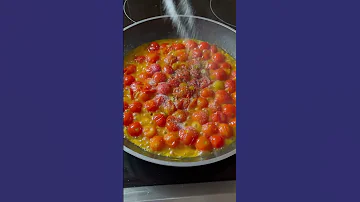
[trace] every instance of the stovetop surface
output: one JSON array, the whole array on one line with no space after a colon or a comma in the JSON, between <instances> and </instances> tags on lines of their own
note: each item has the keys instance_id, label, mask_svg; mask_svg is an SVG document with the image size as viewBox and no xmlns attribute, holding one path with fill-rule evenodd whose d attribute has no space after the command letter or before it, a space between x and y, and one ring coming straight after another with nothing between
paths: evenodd
<instances>
[{"instance_id":1,"label":"stovetop surface","mask_svg":"<svg viewBox=\"0 0 360 202\"><path fill-rule=\"evenodd\" d=\"M124 188L157 185L180 184L204 182L223 181L236 179L236 157L235 155L219 162L208 165L187 168L163 166L144 161L124 152ZM204 17L224 23L236 29L236 11L235 0L188 0L193 10L193 15ZM123 12L124 18L124 27L140 20L156 16L165 15L164 7L162 4L162 0L125 0ZM181 1L179 0L172 0L177 4ZM185 14L180 12L177 14Z\"/></svg>"}]
</instances>

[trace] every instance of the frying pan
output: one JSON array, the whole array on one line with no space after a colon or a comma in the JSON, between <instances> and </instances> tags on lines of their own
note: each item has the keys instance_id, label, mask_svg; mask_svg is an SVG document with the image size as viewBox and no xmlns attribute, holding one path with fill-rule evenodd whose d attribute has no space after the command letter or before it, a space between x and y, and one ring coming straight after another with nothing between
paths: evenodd
<instances>
[{"instance_id":1,"label":"frying pan","mask_svg":"<svg viewBox=\"0 0 360 202\"><path fill-rule=\"evenodd\" d=\"M166 15L144 19L128 26L123 29L124 41L124 54L141 45L153 41L163 39L180 38L175 27L173 25L170 16ZM216 162L232 156L236 153L236 142L233 143L221 149L214 151L209 154L196 157L180 158L167 157L154 154L144 150L124 138L124 151L143 160L157 164L168 166L183 167L188 167L204 165ZM190 18L193 20L195 29L194 38L214 44L223 49L233 57L236 59L236 31L230 27L219 22L206 18L196 16L180 15L176 15L182 20L187 20Z\"/></svg>"}]
</instances>

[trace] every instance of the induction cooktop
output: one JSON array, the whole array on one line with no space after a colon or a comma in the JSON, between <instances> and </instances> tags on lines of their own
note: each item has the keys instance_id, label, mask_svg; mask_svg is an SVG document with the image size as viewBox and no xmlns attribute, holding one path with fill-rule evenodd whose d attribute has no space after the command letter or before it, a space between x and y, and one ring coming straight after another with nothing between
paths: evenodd
<instances>
[{"instance_id":1,"label":"induction cooktop","mask_svg":"<svg viewBox=\"0 0 360 202\"><path fill-rule=\"evenodd\" d=\"M159 165L144 161L124 152L124 188L135 187L158 185L179 184L221 181L236 180L236 159L235 155L219 162L208 165L187 168L181 167L172 167ZM236 29L236 0L187 0L193 11L193 15L204 17L220 22ZM126 27L134 23L144 19L157 16L166 15L162 0L125 0L123 5L124 27ZM185 0L168 0L177 4ZM186 14L179 11L178 11L178 14Z\"/></svg>"}]
</instances>

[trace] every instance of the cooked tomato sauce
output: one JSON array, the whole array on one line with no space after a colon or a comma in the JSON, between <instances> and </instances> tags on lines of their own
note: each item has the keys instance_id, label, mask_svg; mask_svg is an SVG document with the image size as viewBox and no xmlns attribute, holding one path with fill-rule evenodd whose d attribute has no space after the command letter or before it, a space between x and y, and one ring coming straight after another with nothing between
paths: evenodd
<instances>
[{"instance_id":1,"label":"cooked tomato sauce","mask_svg":"<svg viewBox=\"0 0 360 202\"><path fill-rule=\"evenodd\" d=\"M180 158L185 157L193 157L225 147L235 141L236 113L236 60L220 48L203 41L178 39L165 39L141 45L127 54L124 59L124 111L123 115L124 125L124 137L145 150L161 155Z\"/></svg>"}]
</instances>

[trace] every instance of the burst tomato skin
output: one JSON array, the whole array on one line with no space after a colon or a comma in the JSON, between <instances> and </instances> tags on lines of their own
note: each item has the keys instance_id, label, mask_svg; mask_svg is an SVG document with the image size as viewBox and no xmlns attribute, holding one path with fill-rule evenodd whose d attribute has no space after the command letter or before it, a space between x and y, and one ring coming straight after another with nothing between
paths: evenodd
<instances>
[{"instance_id":1,"label":"burst tomato skin","mask_svg":"<svg viewBox=\"0 0 360 202\"><path fill-rule=\"evenodd\" d=\"M134 122L130 124L127 128L129 135L136 137L137 136L141 135L142 131L142 125L138 122Z\"/></svg>"}]
</instances>

